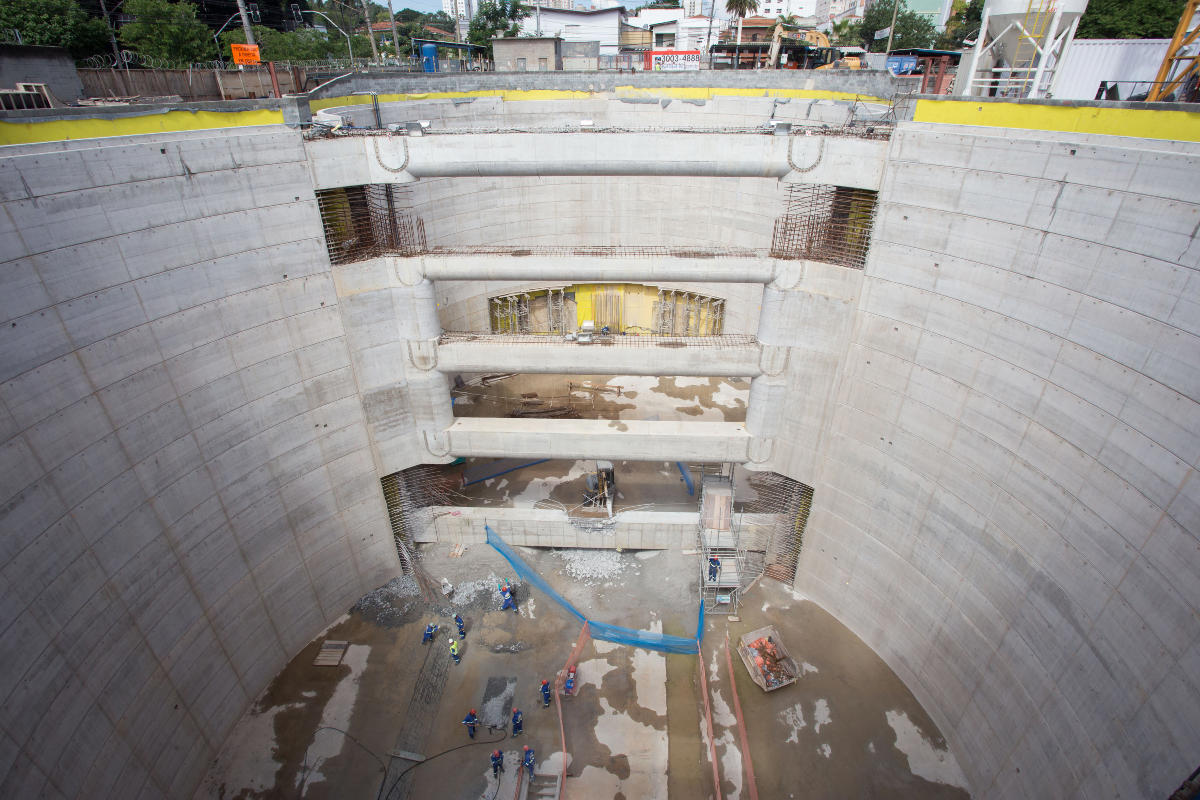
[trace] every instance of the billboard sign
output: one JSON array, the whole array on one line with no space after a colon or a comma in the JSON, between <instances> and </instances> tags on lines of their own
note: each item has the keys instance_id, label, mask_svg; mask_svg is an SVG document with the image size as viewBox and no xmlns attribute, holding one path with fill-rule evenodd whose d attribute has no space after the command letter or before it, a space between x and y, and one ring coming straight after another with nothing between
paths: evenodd
<instances>
[{"instance_id":1,"label":"billboard sign","mask_svg":"<svg viewBox=\"0 0 1200 800\"><path fill-rule=\"evenodd\" d=\"M240 65L256 65L260 64L259 45L233 44L230 45L234 63Z\"/></svg>"},{"instance_id":2,"label":"billboard sign","mask_svg":"<svg viewBox=\"0 0 1200 800\"><path fill-rule=\"evenodd\" d=\"M701 51L656 50L648 52L646 69L656 71L697 71L700 69Z\"/></svg>"}]
</instances>

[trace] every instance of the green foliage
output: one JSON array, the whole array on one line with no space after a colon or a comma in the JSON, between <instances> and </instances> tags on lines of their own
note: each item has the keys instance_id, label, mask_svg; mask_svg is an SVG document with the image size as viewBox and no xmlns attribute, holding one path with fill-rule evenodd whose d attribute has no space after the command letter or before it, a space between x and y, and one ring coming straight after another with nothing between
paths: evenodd
<instances>
[{"instance_id":1,"label":"green foliage","mask_svg":"<svg viewBox=\"0 0 1200 800\"><path fill-rule=\"evenodd\" d=\"M1185 6L1185 0L1091 0L1081 19L1077 32L1077 38L1087 39L1146 38L1172 38Z\"/></svg>"},{"instance_id":2,"label":"green foliage","mask_svg":"<svg viewBox=\"0 0 1200 800\"><path fill-rule=\"evenodd\" d=\"M892 43L892 49L917 48L928 48L933 44L936 34L935 26L925 17L908 10L904 0L898 0L900 4L898 9ZM867 11L858 26L858 39L869 52L884 52L887 48L888 38L874 39L875 32L886 28L891 24L893 11L893 2L876 2Z\"/></svg>"},{"instance_id":3,"label":"green foliage","mask_svg":"<svg viewBox=\"0 0 1200 800\"><path fill-rule=\"evenodd\" d=\"M759 6L758 0L725 0L725 8L727 12L738 18L743 19L756 13Z\"/></svg>"},{"instance_id":4,"label":"green foliage","mask_svg":"<svg viewBox=\"0 0 1200 800\"><path fill-rule=\"evenodd\" d=\"M110 49L108 29L103 20L92 18L73 0L0 0L0 30L16 29L20 34L22 43L29 45L58 46L66 49L76 58L84 58Z\"/></svg>"},{"instance_id":5,"label":"green foliage","mask_svg":"<svg viewBox=\"0 0 1200 800\"><path fill-rule=\"evenodd\" d=\"M846 19L842 19L833 23L830 35L831 44L848 46L858 44L858 24L852 20Z\"/></svg>"},{"instance_id":6,"label":"green foliage","mask_svg":"<svg viewBox=\"0 0 1200 800\"><path fill-rule=\"evenodd\" d=\"M310 28L304 28L291 32L282 32L254 24L252 29L256 42L260 48L260 60L265 61L316 61L330 59L342 59L347 57L345 38L335 30L331 30L329 35ZM232 58L230 43L245 43L245 35L241 26L225 30L220 37L222 58L228 61ZM361 39L361 45L369 56L369 46L364 37L351 37ZM355 47L357 57L359 48Z\"/></svg>"},{"instance_id":7,"label":"green foliage","mask_svg":"<svg viewBox=\"0 0 1200 800\"><path fill-rule=\"evenodd\" d=\"M977 36L982 24L982 11L985 0L955 0L952 13L946 24L944 31L939 35L935 45L936 49L949 50L960 50L963 46L966 39L973 39Z\"/></svg>"},{"instance_id":8,"label":"green foliage","mask_svg":"<svg viewBox=\"0 0 1200 800\"><path fill-rule=\"evenodd\" d=\"M121 43L141 54L162 62L181 66L213 58L215 48L209 28L196 19L196 7L187 2L172 3L166 0L127 0L122 11L135 17L119 29Z\"/></svg>"},{"instance_id":9,"label":"green foliage","mask_svg":"<svg viewBox=\"0 0 1200 800\"><path fill-rule=\"evenodd\" d=\"M470 43L487 47L490 56L492 39L498 36L514 37L520 33L520 20L531 13L522 7L519 0L483 0L479 4L477 12L470 22L467 38Z\"/></svg>"},{"instance_id":10,"label":"green foliage","mask_svg":"<svg viewBox=\"0 0 1200 800\"><path fill-rule=\"evenodd\" d=\"M453 32L455 24L454 19L444 12L440 11L432 14L424 15L420 21L422 24L426 24L446 31Z\"/></svg>"}]
</instances>

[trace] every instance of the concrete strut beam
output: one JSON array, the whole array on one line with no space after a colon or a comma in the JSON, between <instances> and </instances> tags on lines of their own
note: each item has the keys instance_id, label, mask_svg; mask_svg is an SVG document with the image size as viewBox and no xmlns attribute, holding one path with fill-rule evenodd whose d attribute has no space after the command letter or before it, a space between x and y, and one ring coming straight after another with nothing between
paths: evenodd
<instances>
[{"instance_id":1,"label":"concrete strut beam","mask_svg":"<svg viewBox=\"0 0 1200 800\"><path fill-rule=\"evenodd\" d=\"M686 135L657 132L651 133L562 135L551 133L491 134L483 136L430 136L408 139L408 173L416 178L486 176L555 176L570 175L763 177L782 178L790 171L788 160L789 138L754 134Z\"/></svg>"},{"instance_id":2,"label":"concrete strut beam","mask_svg":"<svg viewBox=\"0 0 1200 800\"><path fill-rule=\"evenodd\" d=\"M564 341L559 337L546 337L546 341L535 343L513 343L508 336L481 337L476 340L445 342L438 345L437 369L446 373L471 372L511 372L559 374L643 375L756 377L762 372L759 364L761 347L756 344L729 346L650 346L640 347L606 345L596 342L585 344Z\"/></svg>"},{"instance_id":3,"label":"concrete strut beam","mask_svg":"<svg viewBox=\"0 0 1200 800\"><path fill-rule=\"evenodd\" d=\"M775 259L759 256L682 256L668 255L616 257L605 256L495 255L481 256L477 254L451 255L438 254L395 259L397 272L411 281L423 276L431 280L542 280L572 282L627 281L645 283L664 281L720 283L770 283L790 262L778 263Z\"/></svg>"},{"instance_id":4,"label":"concrete strut beam","mask_svg":"<svg viewBox=\"0 0 1200 800\"><path fill-rule=\"evenodd\" d=\"M751 438L741 423L703 422L479 418L459 418L443 432L448 442L450 455L457 457L516 457L566 459L617 459L621 460L721 462L745 463L748 459Z\"/></svg>"}]
</instances>

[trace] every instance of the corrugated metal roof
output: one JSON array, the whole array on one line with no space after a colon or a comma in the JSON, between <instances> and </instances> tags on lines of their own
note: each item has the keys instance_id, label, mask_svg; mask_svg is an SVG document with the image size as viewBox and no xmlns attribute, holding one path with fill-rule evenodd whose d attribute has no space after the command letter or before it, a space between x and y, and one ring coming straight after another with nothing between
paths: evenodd
<instances>
[{"instance_id":1,"label":"corrugated metal roof","mask_svg":"<svg viewBox=\"0 0 1200 800\"><path fill-rule=\"evenodd\" d=\"M1169 39L1157 39L1083 40L1077 38L1071 45L1066 57L1060 68L1053 95L1056 100L1094 100L1100 83L1117 81L1144 82L1153 81L1168 47ZM1121 85L1120 90L1121 99L1125 99L1135 91L1146 91L1145 86L1136 89L1130 85Z\"/></svg>"}]
</instances>

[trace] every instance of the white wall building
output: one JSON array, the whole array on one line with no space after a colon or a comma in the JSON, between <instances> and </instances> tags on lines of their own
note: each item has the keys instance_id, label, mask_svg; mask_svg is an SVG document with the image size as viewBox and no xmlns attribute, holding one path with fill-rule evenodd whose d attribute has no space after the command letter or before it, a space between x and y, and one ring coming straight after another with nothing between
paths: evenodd
<instances>
[{"instance_id":1,"label":"white wall building","mask_svg":"<svg viewBox=\"0 0 1200 800\"><path fill-rule=\"evenodd\" d=\"M780 16L812 17L816 15L817 5L817 0L761 0L757 15L774 18Z\"/></svg>"},{"instance_id":2,"label":"white wall building","mask_svg":"<svg viewBox=\"0 0 1200 800\"><path fill-rule=\"evenodd\" d=\"M442 0L442 11L452 18L468 23L474 12L475 0Z\"/></svg>"},{"instance_id":3,"label":"white wall building","mask_svg":"<svg viewBox=\"0 0 1200 800\"><path fill-rule=\"evenodd\" d=\"M665 9L654 9L643 7L635 10L632 16L627 16L626 23L647 29L652 25L675 21L684 18L687 10L683 8Z\"/></svg>"},{"instance_id":4,"label":"white wall building","mask_svg":"<svg viewBox=\"0 0 1200 800\"><path fill-rule=\"evenodd\" d=\"M521 35L531 35L537 32L539 15L541 36L557 36L568 42L595 41L600 42L600 55L616 55L619 49L618 42L620 22L626 18L626 11L621 5L614 8L592 11L573 11L543 8L540 15L533 14L521 20Z\"/></svg>"},{"instance_id":5,"label":"white wall building","mask_svg":"<svg viewBox=\"0 0 1200 800\"><path fill-rule=\"evenodd\" d=\"M710 30L712 39L715 41L721 29L719 25L711 24L708 17L698 16L654 24L652 28L654 35L654 49L695 50L706 52L708 48Z\"/></svg>"}]
</instances>

